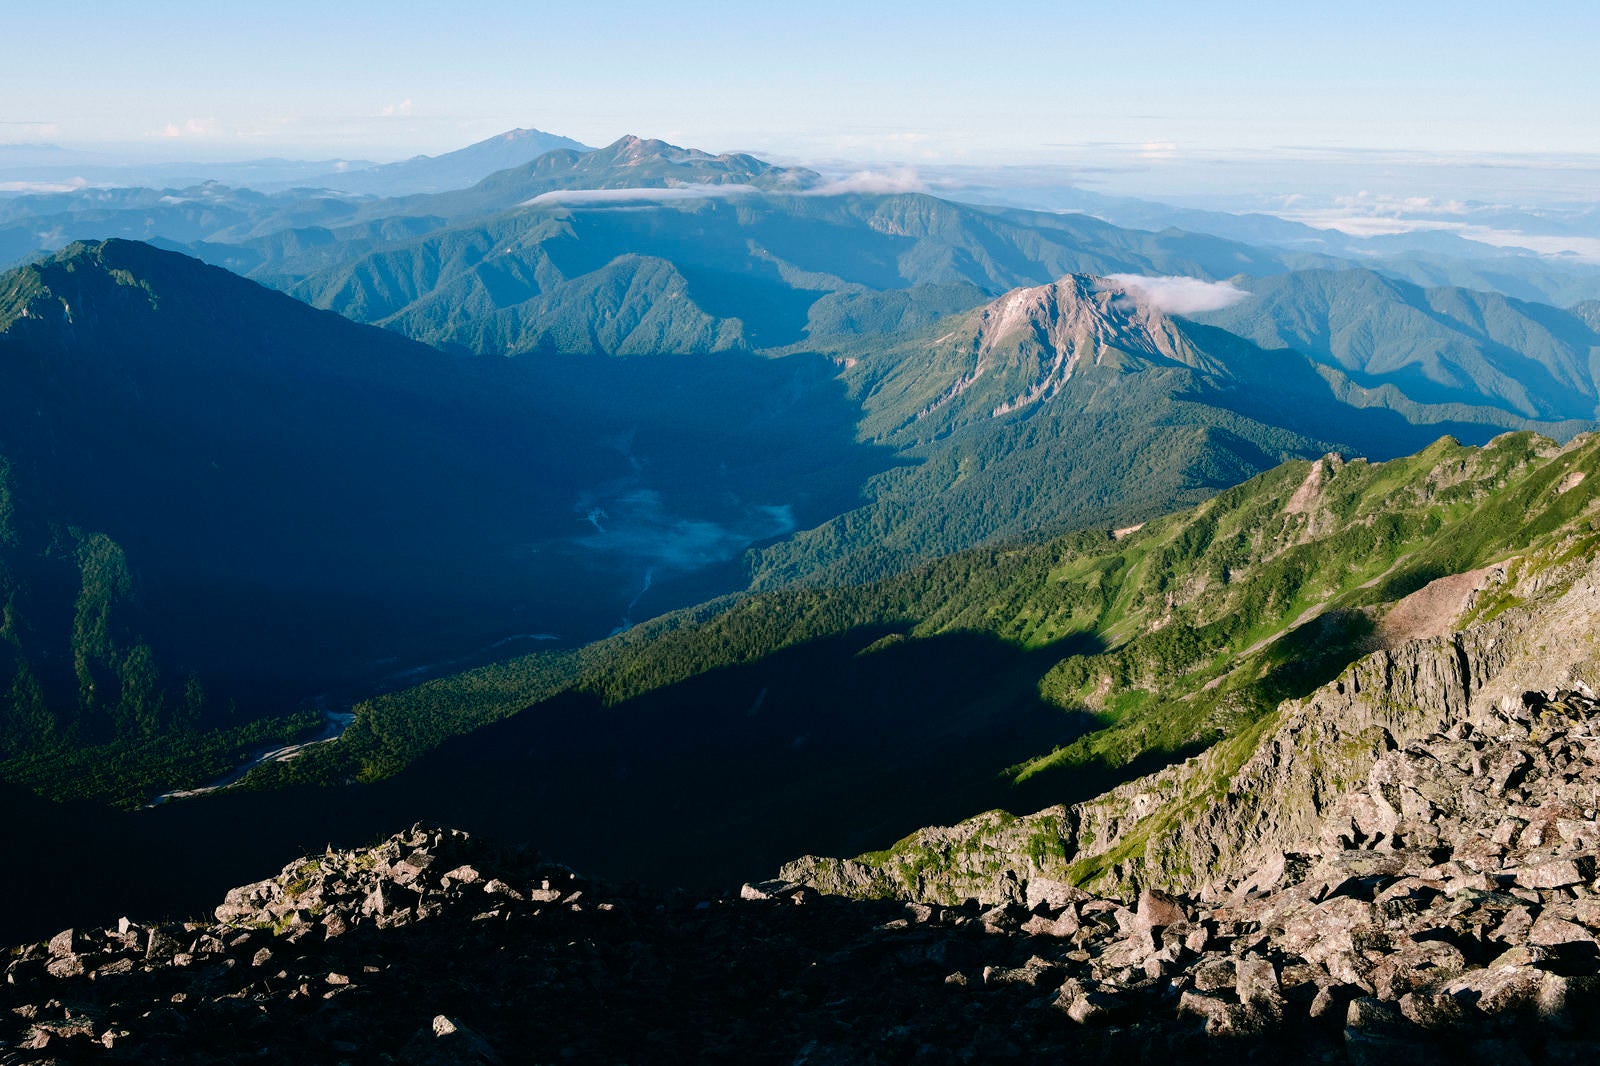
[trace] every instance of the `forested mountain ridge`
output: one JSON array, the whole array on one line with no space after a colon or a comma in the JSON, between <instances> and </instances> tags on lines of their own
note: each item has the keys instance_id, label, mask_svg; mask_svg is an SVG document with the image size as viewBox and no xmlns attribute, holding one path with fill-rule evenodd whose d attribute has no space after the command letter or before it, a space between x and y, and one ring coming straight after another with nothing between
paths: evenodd
<instances>
[{"instance_id":1,"label":"forested mountain ridge","mask_svg":"<svg viewBox=\"0 0 1600 1066\"><path fill-rule=\"evenodd\" d=\"M607 363L581 375L560 361L465 360L319 311L214 267L130 241L78 246L0 279L0 455L7 464L8 509L46 532L24 533L6 564L27 589L49 579L55 615L72 624L80 555L92 547L110 606L116 652L94 652L121 673L97 683L103 701L130 683L125 664L154 661L178 708L191 672L224 710L235 699L244 720L288 710L331 685L364 684L513 640L579 642L606 634L640 604L684 604L733 587L723 569L745 545L836 512L858 479L887 460L853 441L851 409L820 358L654 360L623 378ZM26 774L35 787L105 793L91 774L40 771ZM680 399L688 381L714 408L692 426L683 424ZM53 714L79 715L76 684L49 682ZM59 662L71 662L70 633L38 619ZM36 751L49 731L31 728L7 740ZM159 783L138 774L112 789L126 803L128 785Z\"/></svg>"},{"instance_id":2,"label":"forested mountain ridge","mask_svg":"<svg viewBox=\"0 0 1600 1066\"><path fill-rule=\"evenodd\" d=\"M1593 424L1587 421L1535 422L1482 401L1476 404L1415 402L1392 383L1364 389L1340 369L1294 350L1268 350L1219 329L1165 313L1134 286L1073 274L1050 285L1024 288L896 339L837 344L833 351L863 409L862 434L917 461L875 476L862 507L761 550L754 566L758 586L798 579L852 580L879 575L920 555L926 557L995 538L1017 538L1089 524L1133 524L1237 483L1283 460L1335 450L1380 460L1405 455L1447 433L1480 444L1501 430L1534 428L1562 440Z\"/></svg>"},{"instance_id":3,"label":"forested mountain ridge","mask_svg":"<svg viewBox=\"0 0 1600 1066\"><path fill-rule=\"evenodd\" d=\"M215 181L160 188L94 188L0 198L0 267L78 240L118 237L145 240L186 252L285 289L318 273L347 267L365 256L424 234L483 223L538 197L642 209L674 199L800 192L810 198L879 200L871 174L830 181L802 168L776 166L740 152L717 155L646 138L627 136L601 149L587 149L538 131L514 131L444 155L302 179L332 188L232 187ZM1213 212L1185 212L1150 204L1130 213L1106 208L1127 203L1089 195L1063 201L1063 212L965 205L962 209L1000 216L1010 226L1036 235L988 235L919 253L929 263L943 256L962 272L989 256L1036 259L1058 218L1084 224L1108 217L1127 233L1186 245L1191 263L1172 260L1154 271L1222 279L1241 271L1254 276L1291 269L1368 267L1417 284L1491 290L1562 305L1595 295L1600 272L1530 254L1512 255L1458 238L1437 249L1415 239L1327 240L1327 233L1274 219L1269 223ZM1043 271L1002 279L985 290L990 296L1020 284L1037 284L1068 272L1109 273L1143 266L1053 262ZM345 187L391 193L376 198L334 191ZM484 176L490 159L506 161L508 168ZM1283 239L1283 228L1322 239ZM418 193L417 184L436 184L443 192Z\"/></svg>"},{"instance_id":4,"label":"forested mountain ridge","mask_svg":"<svg viewBox=\"0 0 1600 1066\"><path fill-rule=\"evenodd\" d=\"M1060 803L1018 818L996 810L952 826L926 828L857 861L807 858L790 866L784 875L845 893L994 901L1023 892L1031 878L1041 887L1065 881L1121 895L1154 885L1236 902L1293 878L1292 871L1334 851L1349 863L1434 864L1531 882L1530 868L1565 849L1587 854L1574 821L1562 834L1527 833L1516 855L1481 824L1475 834L1460 833L1455 819L1464 815L1495 825L1512 818L1587 815L1551 793L1588 786L1561 749L1587 743L1599 659L1593 635L1600 604L1596 502L1593 496L1571 499L1594 474L1591 440L1558 454L1510 499L1491 500L1467 531L1473 546L1429 550L1419 577L1433 578L1389 604L1360 607L1375 624L1359 658L1313 691L1293 695L1203 752L1080 801ZM1513 550L1476 555L1489 528L1514 529ZM1014 769L1023 776L1058 766L1070 750ZM1222 684L1226 688L1248 661L1236 664ZM1489 766L1511 767L1511 775L1498 778ZM1550 760L1537 762L1539 747L1548 745Z\"/></svg>"},{"instance_id":5,"label":"forested mountain ridge","mask_svg":"<svg viewBox=\"0 0 1600 1066\"><path fill-rule=\"evenodd\" d=\"M223 706L244 685L256 694L247 721L282 696L440 662L516 637L582 642L656 611L744 587L878 578L944 552L1088 524L1128 525L1203 497L1289 458L1340 448L1385 457L1448 429L1475 440L1521 419L1458 405L1350 404L1336 388L1339 373L1164 314L1133 290L1077 274L944 318L938 310L972 297L961 285L834 297L830 313L868 324L910 323L909 330L781 356L709 349L623 360L545 352L526 360L446 354L321 312L227 273L145 245L115 241L72 248L0 282L0 370L8 378L0 450L25 484L48 489L50 522L102 533L125 554L143 611L127 647L148 644L168 681L194 673ZM680 404L692 395L703 417L687 426ZM666 320L646 319L632 333L659 336Z\"/></svg>"},{"instance_id":6,"label":"forested mountain ridge","mask_svg":"<svg viewBox=\"0 0 1600 1066\"><path fill-rule=\"evenodd\" d=\"M1595 373L1600 364L1600 332L1579 314L1490 293L1454 288L1423 288L1360 269L1341 271L1299 271L1271 278L1239 280L1252 295L1226 308L1194 316L1272 349L1291 348L1342 371L1363 388L1391 382L1416 401L1489 404L1532 419L1594 419L1600 392Z\"/></svg>"},{"instance_id":7,"label":"forested mountain ridge","mask_svg":"<svg viewBox=\"0 0 1600 1066\"><path fill-rule=\"evenodd\" d=\"M741 321L749 344L765 348L820 341L812 323L831 321L829 297L936 286L969 286L990 297L1018 286L1048 283L1068 273L1110 274L1120 272L1226 277L1244 270L1269 275L1297 265L1332 265L1332 259L1270 252L1201 235L1126 231L1091 218L970 207L916 193L889 195L788 191L782 183L758 195L719 195L712 186L666 201L552 199L368 251L356 245L351 255L329 267L322 252L300 261L289 258L245 269L266 274L305 301L427 341L503 354L542 349L538 337L553 334L552 314L567 315L562 292L596 271L617 271L623 258L643 265L663 261L684 278L687 298L702 314ZM610 352L589 342L583 315L568 332L585 342L575 350ZM683 351L694 342L669 338L660 350Z\"/></svg>"}]
</instances>

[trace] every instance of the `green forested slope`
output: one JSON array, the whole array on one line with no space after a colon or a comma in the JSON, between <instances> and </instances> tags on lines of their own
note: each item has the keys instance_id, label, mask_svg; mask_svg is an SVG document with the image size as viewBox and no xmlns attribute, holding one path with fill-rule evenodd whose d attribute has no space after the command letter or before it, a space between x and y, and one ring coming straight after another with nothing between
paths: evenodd
<instances>
[{"instance_id":1,"label":"green forested slope","mask_svg":"<svg viewBox=\"0 0 1600 1066\"><path fill-rule=\"evenodd\" d=\"M998 538L1030 537L1089 524L1126 525L1193 503L1285 460L1335 450L1380 460L1410 453L1446 433L1479 444L1503 429L1534 428L1562 440L1593 423L1578 420L1537 423L1487 404L1417 402L1390 383L1375 389L1357 385L1344 371L1293 350L1268 350L1220 329L1168 316L1135 294L1101 279L1070 275L1046 286L1021 290L891 341L859 341L837 347L845 380L862 406L861 434L906 460L869 481L863 506L759 551L753 563L760 588L792 580L854 581L884 575L907 563Z\"/></svg>"},{"instance_id":2,"label":"green forested slope","mask_svg":"<svg viewBox=\"0 0 1600 1066\"><path fill-rule=\"evenodd\" d=\"M57 796L96 795L133 803L146 799L146 782L163 779L175 787L197 784L232 767L248 747L301 734L317 720L313 714L242 715L228 693L208 686L171 656L157 654L148 639L160 627L152 621L143 592L123 548L109 536L65 523L48 490L29 481L13 462L0 455L0 777Z\"/></svg>"},{"instance_id":3,"label":"green forested slope","mask_svg":"<svg viewBox=\"0 0 1600 1066\"><path fill-rule=\"evenodd\" d=\"M1127 272L1218 278L1244 272L1272 274L1297 265L1332 265L1319 257L1267 252L1201 235L1124 230L1085 216L1003 211L966 206L923 195L765 195L690 198L657 203L556 201L533 205L359 254L331 268L316 270L290 291L304 300L366 322L392 326L417 339L507 354L529 350L524 334L570 335L577 351L612 350L588 340L587 319L566 326L548 320L568 303L561 291L625 256L641 265L664 259L687 280L686 298L711 318L737 319L754 347L783 346L807 340L808 316L818 301L833 294L907 289L921 285L966 285L992 296L1017 286L1044 284L1069 273L1105 274ZM696 337L662 337L658 351L691 350ZM468 320L452 310L464 304L478 309ZM450 293L448 301L431 302L432 293ZM285 261L270 268L277 273L294 265ZM488 333L479 320L486 316L495 324Z\"/></svg>"},{"instance_id":4,"label":"green forested slope","mask_svg":"<svg viewBox=\"0 0 1600 1066\"><path fill-rule=\"evenodd\" d=\"M1195 507L1116 538L1100 530L1041 543L961 553L887 580L845 588L793 588L660 619L565 658L533 657L439 681L360 706L357 729L289 773L302 780L390 774L451 734L499 717L510 720L419 761L399 779L407 788L446 791L466 810L497 775L538 772L556 789L570 757L592 773L625 763L630 775L604 783L608 804L644 800L635 789L672 780L743 779L732 767L764 766L772 778L772 795L741 794L738 817L705 799L692 810L728 832L730 849L783 797L804 794L813 821L792 827L789 843L860 836L863 818L878 833L938 821L934 810L1028 809L1079 798L1251 727L1284 699L1304 695L1383 639L1388 606L1435 579L1494 564L1511 571L1594 550L1600 442L1590 437L1564 448L1522 433L1479 449L1444 440L1414 456L1379 464L1331 459L1286 464ZM827 758L779 757L798 735ZM867 818L861 805L868 795L897 797ZM1478 600L1477 616L1492 614L1510 601Z\"/></svg>"},{"instance_id":5,"label":"green forested slope","mask_svg":"<svg viewBox=\"0 0 1600 1066\"><path fill-rule=\"evenodd\" d=\"M1530 418L1593 418L1600 392L1595 379L1600 335L1581 315L1492 293L1456 288L1423 288L1366 270L1293 272L1270 279L1240 279L1252 295L1225 309L1196 316L1268 348L1290 348L1339 368L1361 387L1394 384L1415 401L1490 404Z\"/></svg>"}]
</instances>

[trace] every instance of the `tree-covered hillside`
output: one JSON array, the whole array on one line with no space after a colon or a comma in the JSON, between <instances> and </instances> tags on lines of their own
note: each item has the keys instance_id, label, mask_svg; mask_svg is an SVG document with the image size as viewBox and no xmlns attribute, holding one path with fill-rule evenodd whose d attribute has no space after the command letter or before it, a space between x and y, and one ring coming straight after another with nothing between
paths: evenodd
<instances>
[{"instance_id":1,"label":"tree-covered hillside","mask_svg":"<svg viewBox=\"0 0 1600 1066\"><path fill-rule=\"evenodd\" d=\"M1091 796L1117 782L1251 729L1282 700L1307 693L1373 646L1434 626L1407 597L1440 578L1468 573L1440 618L1487 617L1507 607L1510 580L1594 550L1600 443L1590 437L1565 447L1521 433L1475 449L1444 440L1417 455L1380 464L1333 458L1287 464L1198 506L1117 536L1094 530L1038 544L964 552L889 579L849 588L792 588L659 619L571 656L538 656L462 674L360 705L357 725L340 742L255 780L257 785L379 777L410 766L363 800L396 816L440 811L465 824L531 835L608 872L660 877L675 854L727 877L789 853L849 854L886 844L955 808L1025 810ZM425 754L450 736L498 719L505 720ZM626 812L654 807L654 817L631 821Z\"/></svg>"},{"instance_id":2,"label":"tree-covered hillside","mask_svg":"<svg viewBox=\"0 0 1600 1066\"><path fill-rule=\"evenodd\" d=\"M1454 288L1422 288L1365 270L1329 271L1316 270L1242 281L1251 296L1224 309L1197 316L1269 349L1290 348L1344 371L1355 384L1368 389L1391 383L1416 402L1489 404L1532 419L1594 419L1600 394L1593 361L1600 348L1600 332L1580 315L1491 293Z\"/></svg>"},{"instance_id":3,"label":"tree-covered hillside","mask_svg":"<svg viewBox=\"0 0 1600 1066\"><path fill-rule=\"evenodd\" d=\"M921 285L968 285L991 297L1016 286L1044 284L1069 273L1107 274L1125 272L1223 278L1239 273L1274 274L1297 265L1332 265L1332 261L1291 253L1267 252L1201 235L1124 230L1082 215L1056 215L970 207L924 195L794 194L705 195L652 203L635 199L543 202L358 254L325 268L319 255L304 261L310 275L289 290L308 302L433 343L462 345L475 351L509 355L552 347L565 336L566 351L629 351L593 328L600 326L567 292L601 270L629 277L667 267L682 277L689 310L717 320L737 320L745 335L736 342L767 348L822 339L809 331L812 308L830 294L909 289ZM654 351L694 350L703 341L695 331L655 338ZM286 259L261 268L279 279L296 272L296 260ZM653 303L658 293L644 288L635 299ZM645 307L628 305L621 313L639 317Z\"/></svg>"},{"instance_id":4,"label":"tree-covered hillside","mask_svg":"<svg viewBox=\"0 0 1600 1066\"><path fill-rule=\"evenodd\" d=\"M1447 428L1480 439L1515 417L1456 405L1352 404L1333 370L1165 315L1129 290L1077 275L952 316L939 313L972 289L927 286L908 299L834 300L833 313L877 326L901 322L910 332L778 357L731 351L621 359L548 353L524 360L450 355L329 315L192 260L126 241L76 247L0 283L0 453L40 500L45 522L107 538L138 597L108 680L141 728L74 733L76 747L282 718L308 698L341 687L373 691L550 641L576 646L657 612L745 588L877 579L947 552L1086 525L1126 526L1203 498L1286 459L1335 449L1389 456ZM189 783L218 765L213 754L180 773L129 770L112 775L12 773L56 794L111 794ZM63 683L44 686L51 721L82 717ZM190 674L216 707L236 706L238 718L187 711ZM29 752L46 731L15 722Z\"/></svg>"}]
</instances>

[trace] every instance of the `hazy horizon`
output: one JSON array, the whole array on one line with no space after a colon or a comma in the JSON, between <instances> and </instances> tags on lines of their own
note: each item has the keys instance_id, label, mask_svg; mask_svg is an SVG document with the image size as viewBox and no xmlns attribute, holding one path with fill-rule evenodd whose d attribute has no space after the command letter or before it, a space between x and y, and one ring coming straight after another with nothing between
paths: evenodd
<instances>
[{"instance_id":1,"label":"hazy horizon","mask_svg":"<svg viewBox=\"0 0 1600 1066\"><path fill-rule=\"evenodd\" d=\"M557 5L486 2L458 19L371 0L332 7L293 0L260 13L171 0L109 11L40 6L7 14L16 48L0 85L0 193L118 183L87 168L139 166L152 184L204 175L250 185L242 165L267 160L384 163L449 152L514 128L535 128L600 146L629 133L714 152L741 151L871 184L1059 209L1064 188L1212 210L1260 212L1364 237L1441 228L1550 253L1600 259L1600 72L1585 53L1600 26L1596 5L1548 0L1514 14L1490 3L1420 0L1400 10L1367 0L1309 12L1248 0L1201 8L1166 0L1117 5L1020 3L993 17L947 3L852 5L827 0L799 9L728 11L700 0L667 7L623 0L600 21Z\"/></svg>"},{"instance_id":2,"label":"hazy horizon","mask_svg":"<svg viewBox=\"0 0 1600 1066\"><path fill-rule=\"evenodd\" d=\"M454 20L374 0L331 6L292 0L259 13L182 0L98 12L39 4L7 14L15 49L0 99L0 141L245 157L394 159L443 152L517 126L536 125L596 145L631 131L718 150L740 149L813 158L1000 164L1059 164L1085 149L1117 149L1148 156L1372 150L1555 156L1595 152L1600 75L1586 53L1600 26L1595 5L1547 0L1514 13L1489 3L1418 0L1403 9L1364 0L1313 13L1249 0L1202 8L1166 0L1117 5L1022 3L988 18L948 2L854 5L825 0L800 8L736 12L699 0L668 6L621 0L600 21L559 5L489 2Z\"/></svg>"}]
</instances>

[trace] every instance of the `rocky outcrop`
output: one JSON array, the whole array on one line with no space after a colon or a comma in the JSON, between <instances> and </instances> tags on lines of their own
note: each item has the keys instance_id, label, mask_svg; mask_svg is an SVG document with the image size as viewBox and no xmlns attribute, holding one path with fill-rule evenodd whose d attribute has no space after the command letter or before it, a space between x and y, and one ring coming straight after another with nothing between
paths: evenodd
<instances>
[{"instance_id":1,"label":"rocky outcrop","mask_svg":"<svg viewBox=\"0 0 1600 1066\"><path fill-rule=\"evenodd\" d=\"M500 851L459 833L418 827L369 849L304 858L271 879L230 891L210 922L68 931L13 951L0 992L0 1063L103 1060L114 1062L357 1061L423 1063L740 1061L808 1063L1050 1061L1272 1062L1284 1059L1358 1064L1405 1061L1573 1062L1600 1052L1600 820L1600 702L1583 691L1526 691L1437 731L1386 743L1365 774L1332 802L1301 850L1261 853L1249 874L1186 896L1149 887L1122 901L1039 877L1011 883L1007 902L953 905L833 897L788 880L746 885L736 899L656 898L597 884L524 853Z\"/></svg>"},{"instance_id":2,"label":"rocky outcrop","mask_svg":"<svg viewBox=\"0 0 1600 1066\"><path fill-rule=\"evenodd\" d=\"M1300 836L1301 851L1271 850L1272 828L1230 831L1251 869L1188 898L1146 888L1127 903L1093 897L1066 886L1014 879L987 920L1066 945L1039 953L1040 965L1059 965L1056 1007L1081 1024L1125 1022L1180 1030L1188 1018L1213 1037L1255 1036L1306 1050L1335 1031L1341 1041L1321 1049L1325 1061L1386 1062L1473 1053L1487 1061L1564 1061L1594 1053L1592 1013L1600 1003L1600 887L1596 881L1600 828L1600 703L1589 692L1528 690L1464 714L1475 679L1470 662L1494 662L1489 643L1507 643L1485 631L1477 657L1464 655L1460 675L1430 675L1447 700L1438 717L1453 719L1443 729L1422 733L1415 713L1369 722L1380 750L1361 779L1340 793ZM886 891L879 872L864 863L811 866L841 878L841 887ZM1428 671L1396 669L1438 661L1426 654L1400 662L1382 655L1367 666L1417 683ZM1270 822L1271 796L1250 812ZM1228 805L1219 801L1217 819L1227 819Z\"/></svg>"}]
</instances>

